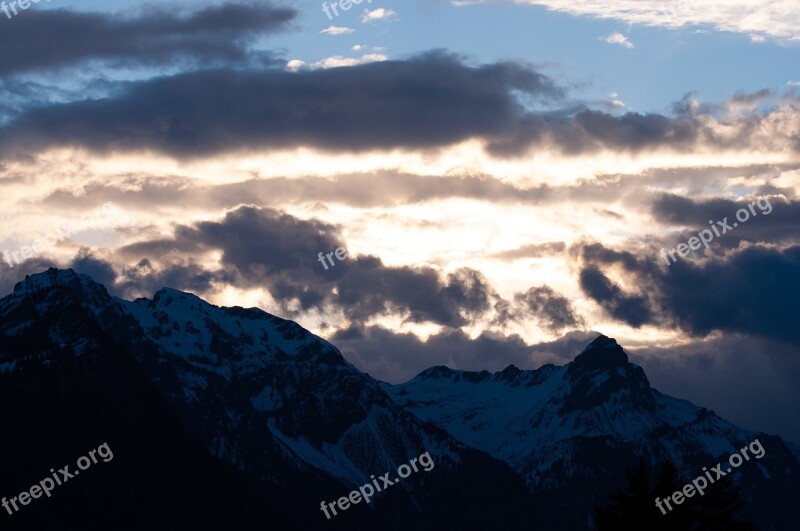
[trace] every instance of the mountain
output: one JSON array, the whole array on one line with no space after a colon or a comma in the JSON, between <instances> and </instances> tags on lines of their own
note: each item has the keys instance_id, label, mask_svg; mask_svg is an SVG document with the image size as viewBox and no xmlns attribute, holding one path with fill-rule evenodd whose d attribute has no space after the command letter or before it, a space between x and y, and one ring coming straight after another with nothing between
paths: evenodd
<instances>
[{"instance_id":1,"label":"mountain","mask_svg":"<svg viewBox=\"0 0 800 531\"><path fill-rule=\"evenodd\" d=\"M268 520L281 529L367 529L398 529L409 525L419 529L485 529L497 524L517 530L532 525L531 498L523 483L505 463L463 443L398 406L376 381L347 363L335 347L297 325L257 309L219 308L192 295L171 289L160 289L151 300L126 301L110 296L104 287L70 270L51 269L18 282L13 293L0 301L0 404L16 408L0 447L3 456L2 492L12 495L27 488L54 464L71 462L106 439L118 459L77 483L102 498L110 509L97 516L97 498L62 497L70 502L53 504L50 499L10 516L17 523L28 517L27 529L72 529L75 522L89 519L79 529L152 529L153 522L180 520L182 512L190 513L192 529L222 529L227 515L235 521L234 529L260 528ZM395 480L397 467L428 451L435 465L430 472L420 471L386 492L374 496L372 506L354 506L328 520L320 509L321 501L335 501L390 470ZM123 463L126 476L110 479L113 489L99 487ZM120 499L129 497L138 511L122 510ZM63 511L76 515L69 523L57 523ZM127 515L125 523L114 523L115 511ZM140 487L132 493L129 481Z\"/></svg>"},{"instance_id":2,"label":"mountain","mask_svg":"<svg viewBox=\"0 0 800 531\"><path fill-rule=\"evenodd\" d=\"M633 463L642 456L654 466L666 459L675 464L686 484L719 462L726 463L729 456L758 438L766 452L763 458L746 463L737 469L734 477L743 490L746 505L743 513L764 530L794 530L800 514L800 463L782 438L739 428L706 409L663 394L652 388L642 368L629 362L624 350L612 339L601 335L570 363L564 366L546 365L534 371L519 370L512 365L497 373L456 371L443 366L430 368L405 384L385 387L398 403L414 412L419 418L434 423L464 443L504 460L524 479L543 515L551 514L539 523L543 529L587 529L592 507L602 503L623 482L625 466Z\"/></svg>"},{"instance_id":3,"label":"mountain","mask_svg":"<svg viewBox=\"0 0 800 531\"><path fill-rule=\"evenodd\" d=\"M164 287L149 298L126 301L109 295L103 286L70 270L51 269L18 282L12 294L0 299L0 401L4 429L0 442L0 496L12 497L41 480L50 468L70 463L105 441L114 452L114 461L94 465L77 479L2 520L6 527L30 530L278 529L473 530L504 529L590 530L593 506L604 504L611 492L623 483L625 467L643 456L652 463L669 457L688 481L757 437L767 452L764 458L744 464L735 475L744 490L746 509L764 530L790 530L800 514L800 462L781 438L740 429L705 409L657 392L614 340L601 335L569 364L524 371L511 366L495 374L433 367L401 386L379 382L347 363L336 347L295 324L257 309L215 307L193 295ZM333 502L390 471L428 451L435 466L415 473L373 498L373 503L354 505L328 520L319 502Z\"/></svg>"}]
</instances>

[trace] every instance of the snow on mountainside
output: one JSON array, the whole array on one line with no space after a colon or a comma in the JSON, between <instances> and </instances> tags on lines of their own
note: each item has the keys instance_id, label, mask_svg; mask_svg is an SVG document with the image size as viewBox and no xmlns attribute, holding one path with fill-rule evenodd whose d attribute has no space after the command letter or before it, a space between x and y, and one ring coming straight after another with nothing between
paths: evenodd
<instances>
[{"instance_id":1,"label":"snow on mountainside","mask_svg":"<svg viewBox=\"0 0 800 531\"><path fill-rule=\"evenodd\" d=\"M705 466L711 466L757 438L765 445L767 456L757 466L743 467L737 473L753 507L773 506L769 496L779 496L796 514L800 514L795 500L800 496L800 464L782 439L739 428L708 410L663 394L651 388L644 371L629 361L622 348L611 338L600 336L570 363L564 366L547 365L532 371L524 371L512 366L496 373L459 371L440 366L431 368L404 384L383 386L394 399L422 419L438 425L464 443L486 451L511 465L534 493L566 491L577 497L586 496L582 506L572 508L585 515L590 511L605 480L610 485L619 485L621 465L614 471L615 463L630 462L632 456L644 456L654 465L665 458L672 461L689 481ZM593 482L596 486L593 492L585 488Z\"/></svg>"},{"instance_id":2,"label":"snow on mountainside","mask_svg":"<svg viewBox=\"0 0 800 531\"><path fill-rule=\"evenodd\" d=\"M263 423L288 456L300 468L315 467L348 484L359 485L369 481L369 474L391 468L428 448L457 458L457 452L443 441L424 436L418 428L407 425L403 435L395 435L391 425L404 423L399 410L374 381L369 380L343 358L336 348L293 322L281 319L257 309L215 307L193 295L170 289L161 289L151 299L118 302L142 327L146 336L159 346L166 360L177 358L186 363L174 364L184 392L183 403L190 405L197 415L206 417L209 410L219 413L205 421L215 427L206 431L217 454L241 465L253 466L260 459L238 446L236 432L251 423Z\"/></svg>"},{"instance_id":3,"label":"snow on mountainside","mask_svg":"<svg viewBox=\"0 0 800 531\"><path fill-rule=\"evenodd\" d=\"M651 441L661 431L671 437L684 430L694 448L705 448L713 456L735 451L732 440L744 439L747 443L753 435L686 401L672 398L652 389L642 369L629 362L621 347L612 339L602 336L592 343L570 364L563 366L547 365L535 371L522 371L512 365L497 373L456 371L443 367L430 368L405 384L385 387L399 403L411 409L421 418L441 426L462 441L499 457L518 469L530 460L531 455L575 437L609 436L621 442ZM548 468L549 462L539 462L539 469Z\"/></svg>"},{"instance_id":4,"label":"snow on mountainside","mask_svg":"<svg viewBox=\"0 0 800 531\"><path fill-rule=\"evenodd\" d=\"M174 400L176 407L202 417L202 432L217 455L235 463L258 457L244 455L245 450L237 446L235 432L250 422L260 421L268 428L284 451L301 466L311 466L321 469L336 478L354 484L367 482L371 473L389 468L407 459L406 453L417 455L427 448L436 449L443 442L421 437L413 442L406 437L395 437L389 428L395 422L400 423L398 408L380 388L343 359L336 348L293 322L281 319L257 309L219 308L193 295L167 288L159 290L151 300L142 298L132 302L108 296L103 288L87 277L68 270L51 270L31 277L16 285L14 293L0 308L7 308L27 296L62 286L91 296L86 308L99 318L112 312L115 320L131 317L128 329L156 346L155 355L158 363L142 360L149 367L161 365L169 368L156 375L166 394ZM46 313L52 306L51 296L36 304L37 312ZM64 344L69 338L60 334L57 341ZM14 328L5 328L5 332L13 335ZM456 455L449 447L443 453ZM354 395L354 386L361 386Z\"/></svg>"},{"instance_id":5,"label":"snow on mountainside","mask_svg":"<svg viewBox=\"0 0 800 531\"><path fill-rule=\"evenodd\" d=\"M321 345L330 352L335 352L334 348L293 322L284 320L257 309L223 308L212 305L193 295L169 288L164 288L156 292L152 300L143 298L131 302L117 299L127 312L136 318L147 336L167 351L189 361L197 367L217 371L229 380L235 367L242 374L256 372L266 366L266 360L274 358L278 353L295 356L306 347Z\"/></svg>"}]
</instances>

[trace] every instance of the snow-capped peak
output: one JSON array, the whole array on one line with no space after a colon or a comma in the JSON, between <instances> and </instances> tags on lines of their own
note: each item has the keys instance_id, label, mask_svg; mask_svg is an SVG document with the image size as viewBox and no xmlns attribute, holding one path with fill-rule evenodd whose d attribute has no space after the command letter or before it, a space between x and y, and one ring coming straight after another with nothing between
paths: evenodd
<instances>
[{"instance_id":1,"label":"snow-capped peak","mask_svg":"<svg viewBox=\"0 0 800 531\"><path fill-rule=\"evenodd\" d=\"M89 277L85 275L80 275L71 269L61 269L51 268L46 271L32 275L27 275L25 279L15 284L13 294L30 294L60 286L80 289L87 286L94 285L99 286Z\"/></svg>"}]
</instances>

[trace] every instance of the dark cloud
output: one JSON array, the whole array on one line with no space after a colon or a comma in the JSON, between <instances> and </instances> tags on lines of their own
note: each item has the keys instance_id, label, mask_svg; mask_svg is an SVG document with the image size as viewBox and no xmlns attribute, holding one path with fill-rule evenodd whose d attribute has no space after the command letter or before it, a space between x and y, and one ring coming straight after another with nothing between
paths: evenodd
<instances>
[{"instance_id":1,"label":"dark cloud","mask_svg":"<svg viewBox=\"0 0 800 531\"><path fill-rule=\"evenodd\" d=\"M586 262L590 263L599 262L605 264L619 263L630 270L641 268L646 268L650 271L656 269L656 264L642 263L637 256L628 251L619 251L605 247L601 244L586 244L578 248L580 255Z\"/></svg>"},{"instance_id":2,"label":"dark cloud","mask_svg":"<svg viewBox=\"0 0 800 531\"><path fill-rule=\"evenodd\" d=\"M761 337L733 333L672 345L643 345L626 349L632 361L642 366L654 387L667 394L689 400L697 405L711 409L723 417L746 428L780 434L796 442L800 442L800 423L795 416L785 414L800 408L800 386L796 385L800 377L800 348Z\"/></svg>"},{"instance_id":3,"label":"dark cloud","mask_svg":"<svg viewBox=\"0 0 800 531\"><path fill-rule=\"evenodd\" d=\"M546 286L530 288L527 292L515 294L514 299L517 304L525 310L526 315L537 319L547 329L553 332L558 332L566 328L574 328L584 324L581 318L575 313L569 300Z\"/></svg>"},{"instance_id":4,"label":"dark cloud","mask_svg":"<svg viewBox=\"0 0 800 531\"><path fill-rule=\"evenodd\" d=\"M485 332L472 339L460 330L446 329L423 340L411 333L396 333L379 326L353 326L336 333L327 339L337 346L346 358L360 369L381 380L392 383L405 382L431 366L444 365L454 369L472 371L499 371L512 364L523 370L533 370L547 363L563 365L571 361L602 333L593 331L572 331L553 341L528 345L520 336Z\"/></svg>"},{"instance_id":5,"label":"dark cloud","mask_svg":"<svg viewBox=\"0 0 800 531\"><path fill-rule=\"evenodd\" d=\"M168 287L200 294L212 291L215 283L232 283L236 280L235 275L223 271L210 271L197 264L190 259L183 259L154 266L147 258L132 266L122 266L120 272L116 272L113 264L87 248L83 248L70 260L62 261L46 257L36 257L17 264L12 268L3 263L0 269L0 296L11 292L15 284L29 275L35 274L52 267L61 268L71 268L78 273L88 275L97 282L104 285L110 294L129 299L151 295L160 288Z\"/></svg>"},{"instance_id":6,"label":"dark cloud","mask_svg":"<svg viewBox=\"0 0 800 531\"><path fill-rule=\"evenodd\" d=\"M276 7L264 2L240 3L228 2L183 14L174 6L167 8L148 7L135 15L75 12L67 10L30 10L15 18L12 24L5 24L0 35L0 76L38 69L52 69L94 59L112 60L150 65L171 64L178 58L188 58L204 62L227 61L243 61L247 56L246 43L260 34L284 28L297 15L294 10Z\"/></svg>"},{"instance_id":7,"label":"dark cloud","mask_svg":"<svg viewBox=\"0 0 800 531\"><path fill-rule=\"evenodd\" d=\"M604 146L617 150L639 151L645 148L665 145L675 148L691 148L701 137L705 133L695 121L679 120L656 114L648 114L628 113L621 116L616 116L597 111L587 110L576 115L571 130L564 130L561 144L567 146L569 151L583 151L588 143L601 141Z\"/></svg>"},{"instance_id":8,"label":"dark cloud","mask_svg":"<svg viewBox=\"0 0 800 531\"><path fill-rule=\"evenodd\" d=\"M234 275L228 274L224 271L211 271L188 259L155 266L147 259L143 259L135 265L123 267L120 276L120 280L114 285L110 289L126 298L149 297L160 288L168 287L198 294L202 294L212 291L215 283L232 283L235 279Z\"/></svg>"},{"instance_id":9,"label":"dark cloud","mask_svg":"<svg viewBox=\"0 0 800 531\"><path fill-rule=\"evenodd\" d=\"M721 103L698 102L696 93L690 92L673 105L673 117L652 113L644 114L629 112L621 115L593 109L575 109L570 113L530 114L525 116L517 133L512 138L494 141L489 150L499 155L515 154L529 144L548 141L568 154L604 149L631 153L658 148L666 148L677 151L692 151L699 146L722 148L735 148L750 145L763 124L770 122L772 113L788 103L792 113L796 112L797 97L791 91L780 97L766 88L753 93L736 92L729 100ZM793 141L795 150L800 150L796 129L788 131L784 139L789 146ZM723 131L714 126L715 120L725 126ZM787 121L780 115L776 115L782 124Z\"/></svg>"},{"instance_id":10,"label":"dark cloud","mask_svg":"<svg viewBox=\"0 0 800 531\"><path fill-rule=\"evenodd\" d=\"M728 230L713 242L713 248L719 252L726 248L738 247L741 241L756 243L787 243L798 242L798 233L797 228L800 223L800 201L787 201L780 196L760 197L739 201L722 198L698 201L672 194L663 194L654 201L651 213L657 222L697 227L694 231L688 230L674 236L674 246L687 241L688 237L696 236L697 232L710 228L709 221L726 221L732 228L734 223L738 223L737 227ZM737 221L736 215L740 209L745 209L748 219L744 222ZM702 255L705 249L701 247L697 254ZM747 209L755 202L753 209ZM745 214L741 214L741 218L745 220Z\"/></svg>"},{"instance_id":11,"label":"dark cloud","mask_svg":"<svg viewBox=\"0 0 800 531\"><path fill-rule=\"evenodd\" d=\"M221 222L201 222L194 225L177 227L173 238L141 242L119 249L120 255L135 260L145 259L137 269L124 272L126 290L138 286L147 289L157 268L150 260L174 264L178 257L197 255L213 250L222 251L223 272L210 273L193 266L188 272L186 264L181 263L171 266L186 286L186 274L196 282L201 292L220 276L235 275L235 284L246 287L266 287L287 313L292 302L297 302L302 310L323 309L328 306L341 310L350 320L363 321L375 316L392 313L402 315L408 322L430 322L456 327L468 324L490 310L497 296L482 274L467 268L461 268L445 276L432 267L385 266L379 258L372 256L349 257L325 269L319 259L319 253L328 253L346 245L335 227L317 220L302 220L274 210L243 207L229 213ZM157 282L165 282L161 272Z\"/></svg>"},{"instance_id":12,"label":"dark cloud","mask_svg":"<svg viewBox=\"0 0 800 531\"><path fill-rule=\"evenodd\" d=\"M637 295L627 294L603 274L599 269L590 266L583 269L580 274L580 286L584 293L598 303L614 318L621 320L634 327L639 327L651 320L651 313L645 298Z\"/></svg>"},{"instance_id":13,"label":"dark cloud","mask_svg":"<svg viewBox=\"0 0 800 531\"><path fill-rule=\"evenodd\" d=\"M691 150L698 146L731 147L748 145L765 116L757 115L729 123L722 136L705 117L667 117L662 115L629 113L619 116L589 109L566 113L532 113L520 102L538 98L551 108L565 95L550 79L524 64L505 62L474 67L443 51L434 51L406 60L393 60L350 67L293 72L275 69L210 69L129 83L109 97L38 106L21 113L0 131L0 143L6 156L34 152L54 146L79 146L99 152L152 150L180 158L205 157L224 152L279 149L306 146L325 150L359 152L380 149L435 149L474 138L487 139L489 152L499 156L518 155L534 145L574 154L604 149L632 152L663 147L678 150Z\"/></svg>"},{"instance_id":14,"label":"dark cloud","mask_svg":"<svg viewBox=\"0 0 800 531\"><path fill-rule=\"evenodd\" d=\"M547 359L557 364L561 364L571 361L586 348L585 347L600 335L606 335L601 332L586 330L575 330L569 332L558 338L552 341L539 343L532 345L531 349L537 359Z\"/></svg>"},{"instance_id":15,"label":"dark cloud","mask_svg":"<svg viewBox=\"0 0 800 531\"><path fill-rule=\"evenodd\" d=\"M660 293L665 310L686 329L696 334L706 334L716 329L762 335L798 344L796 300L800 300L800 247L796 246L781 250L769 248L751 247L734 254L725 260L711 262L702 266L697 266L688 262L680 262L672 265L666 274L660 277Z\"/></svg>"},{"instance_id":16,"label":"dark cloud","mask_svg":"<svg viewBox=\"0 0 800 531\"><path fill-rule=\"evenodd\" d=\"M521 117L517 128L504 138L489 140L488 151L497 156L516 156L531 146L542 144L555 147L565 154L573 155L606 149L616 152L634 153L661 148L666 148L676 151L691 152L700 146L712 146L718 148L744 147L751 142L753 133L768 115L745 117L731 123L728 136L717 133L705 116L684 116L672 117L656 114L629 113L618 115L590 109L584 109L569 117L528 114Z\"/></svg>"},{"instance_id":17,"label":"dark cloud","mask_svg":"<svg viewBox=\"0 0 800 531\"><path fill-rule=\"evenodd\" d=\"M515 125L522 110L515 93L553 98L561 93L547 77L516 63L501 63L472 68L452 56L437 51L406 61L387 61L348 68L295 72L279 70L206 70L129 84L127 92L117 97L45 106L27 111L0 132L0 144L33 151L56 145L76 145L99 151L151 149L180 157L205 156L230 150L253 148L268 149L304 145L333 150L365 151L377 148L404 147L426 149L450 144L478 136L489 137L508 133Z\"/></svg>"},{"instance_id":18,"label":"dark cloud","mask_svg":"<svg viewBox=\"0 0 800 531\"><path fill-rule=\"evenodd\" d=\"M533 368L539 364L533 359L533 349L517 335L507 336L485 332L473 339L460 330L446 329L424 341L414 334L406 333L395 333L378 326L365 327L353 327L335 334L328 339L338 347L346 358L360 369L379 379L393 383L407 381L431 366L443 365L462 370L501 370L512 363L522 368Z\"/></svg>"},{"instance_id":19,"label":"dark cloud","mask_svg":"<svg viewBox=\"0 0 800 531\"><path fill-rule=\"evenodd\" d=\"M73 269L76 273L88 275L97 282L104 285L109 289L113 290L116 278L116 274L111 264L101 258L94 256L90 249L82 248L72 260L71 264L69 264L69 268Z\"/></svg>"},{"instance_id":20,"label":"dark cloud","mask_svg":"<svg viewBox=\"0 0 800 531\"><path fill-rule=\"evenodd\" d=\"M585 325L583 319L575 312L569 299L561 295L548 286L531 287L527 292L519 292L514 295L513 302L502 300L495 304L496 315L492 323L504 326L513 321L521 323L530 320L535 321L546 330L557 333L567 328L581 327Z\"/></svg>"},{"instance_id":21,"label":"dark cloud","mask_svg":"<svg viewBox=\"0 0 800 531\"><path fill-rule=\"evenodd\" d=\"M701 263L680 260L669 266L658 265L656 253L637 256L627 251L615 251L598 244L580 246L579 255L582 260L581 285L587 295L609 311L612 316L633 326L673 323L694 336L705 336L714 331L732 332L765 337L798 345L796 300L800 300L800 245L780 250L772 247L751 246L731 252L724 257ZM617 269L631 288L627 294L600 269Z\"/></svg>"}]
</instances>

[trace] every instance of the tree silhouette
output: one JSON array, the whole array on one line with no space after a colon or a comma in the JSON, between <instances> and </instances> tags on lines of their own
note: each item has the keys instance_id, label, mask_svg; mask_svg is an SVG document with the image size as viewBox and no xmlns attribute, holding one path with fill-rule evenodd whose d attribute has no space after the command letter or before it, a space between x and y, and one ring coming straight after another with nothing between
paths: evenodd
<instances>
[{"instance_id":1,"label":"tree silhouette","mask_svg":"<svg viewBox=\"0 0 800 531\"><path fill-rule=\"evenodd\" d=\"M677 469L671 461L664 461L659 468L658 474L653 478L650 470L644 459L640 459L635 467L626 469L626 484L612 495L607 506L595 510L595 531L759 531L757 526L741 519L738 513L743 504L739 490L730 478L723 478L709 485L701 497L697 492L691 497L686 497L680 505L670 502L672 510L668 510L666 504L662 502L666 515L655 504L656 496L662 500L671 496L673 492L680 491L688 481L680 477Z\"/></svg>"},{"instance_id":2,"label":"tree silhouette","mask_svg":"<svg viewBox=\"0 0 800 531\"><path fill-rule=\"evenodd\" d=\"M686 498L681 505L672 505L673 509L665 515L655 505L655 500L657 496L661 499L671 496L673 492L680 491L688 481L681 479L677 469L671 461L663 461L656 477L655 482L650 498L650 503L658 517L658 525L653 529L686 530L696 529L693 524L694 516L695 495L690 498Z\"/></svg>"},{"instance_id":3,"label":"tree silhouette","mask_svg":"<svg viewBox=\"0 0 800 531\"><path fill-rule=\"evenodd\" d=\"M715 481L706 491L705 496L697 500L695 511L695 520L699 525L698 529L713 531L757 531L758 527L751 523L741 520L737 515L743 504L739 490L728 476Z\"/></svg>"},{"instance_id":4,"label":"tree silhouette","mask_svg":"<svg viewBox=\"0 0 800 531\"><path fill-rule=\"evenodd\" d=\"M626 469L627 484L611 496L609 505L604 509L596 511L595 526L596 531L635 531L655 529L658 522L655 517L660 516L652 511L653 506L650 471L644 459L640 459L635 467Z\"/></svg>"}]
</instances>

